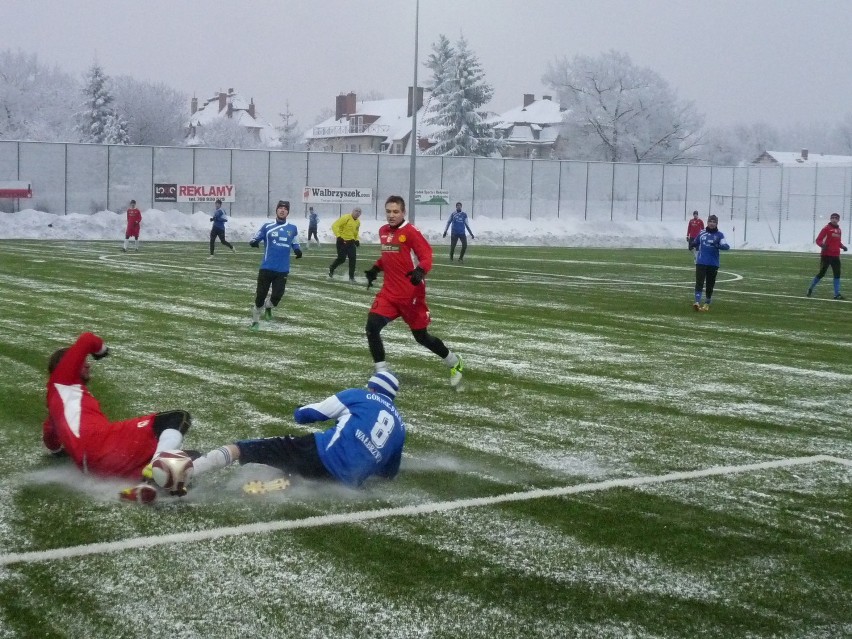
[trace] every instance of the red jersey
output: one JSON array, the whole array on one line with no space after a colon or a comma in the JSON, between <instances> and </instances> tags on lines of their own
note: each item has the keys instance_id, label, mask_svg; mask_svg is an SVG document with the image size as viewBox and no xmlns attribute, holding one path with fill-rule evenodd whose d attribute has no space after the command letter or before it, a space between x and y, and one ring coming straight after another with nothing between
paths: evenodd
<instances>
[{"instance_id":1,"label":"red jersey","mask_svg":"<svg viewBox=\"0 0 852 639\"><path fill-rule=\"evenodd\" d=\"M418 266L427 273L431 270L433 256L432 247L419 230L408 221L404 221L400 226L393 228L387 223L378 230L381 246L381 256L375 263L384 273L382 293L395 298L425 297L425 282L417 286L412 285L406 274Z\"/></svg>"},{"instance_id":2,"label":"red jersey","mask_svg":"<svg viewBox=\"0 0 852 639\"><path fill-rule=\"evenodd\" d=\"M138 235L142 218L140 210L135 208L127 209L127 227L126 234L131 235Z\"/></svg>"},{"instance_id":3,"label":"red jersey","mask_svg":"<svg viewBox=\"0 0 852 639\"><path fill-rule=\"evenodd\" d=\"M843 245L841 238L842 232L840 226L829 223L820 231L815 241L822 249L820 255L828 257L839 257Z\"/></svg>"},{"instance_id":4,"label":"red jersey","mask_svg":"<svg viewBox=\"0 0 852 639\"><path fill-rule=\"evenodd\" d=\"M157 440L152 427L154 414L123 421L111 423L103 413L98 402L92 395L81 376L82 368L88 356L102 351L104 344L101 338L91 333L83 333L66 352L49 378L47 386L47 400L48 416L43 425L43 442L50 451L55 452L64 449L82 471L98 475L139 478L143 467L148 463L156 450Z\"/></svg>"},{"instance_id":5,"label":"red jersey","mask_svg":"<svg viewBox=\"0 0 852 639\"><path fill-rule=\"evenodd\" d=\"M696 238L705 227L703 220L699 218L694 218L688 221L687 236L690 240Z\"/></svg>"}]
</instances>

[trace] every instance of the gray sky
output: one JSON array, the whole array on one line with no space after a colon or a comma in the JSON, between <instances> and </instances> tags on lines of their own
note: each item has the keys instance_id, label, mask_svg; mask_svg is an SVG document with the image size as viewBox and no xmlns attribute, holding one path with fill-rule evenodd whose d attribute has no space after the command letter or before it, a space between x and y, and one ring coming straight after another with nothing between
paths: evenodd
<instances>
[{"instance_id":1,"label":"gray sky","mask_svg":"<svg viewBox=\"0 0 852 639\"><path fill-rule=\"evenodd\" d=\"M594 56L611 49L627 53L636 65L645 66L660 74L683 99L693 100L709 126L763 121L781 127L795 123L837 122L852 111L852 0L420 0L418 81L422 84L430 75L422 64L441 32L453 42L463 33L496 91L490 109L501 112L521 104L523 93L553 93L540 82L549 62L578 54ZM413 78L415 0L262 0L243 2L207 2L199 0L2 0L2 47L37 54L40 61L80 75L97 59L109 76L129 75L141 80L158 81L202 99L229 88L254 99L260 114L277 126L286 102L303 127L312 124L322 108L332 108L338 92L381 92L386 98L403 97Z\"/></svg>"}]
</instances>

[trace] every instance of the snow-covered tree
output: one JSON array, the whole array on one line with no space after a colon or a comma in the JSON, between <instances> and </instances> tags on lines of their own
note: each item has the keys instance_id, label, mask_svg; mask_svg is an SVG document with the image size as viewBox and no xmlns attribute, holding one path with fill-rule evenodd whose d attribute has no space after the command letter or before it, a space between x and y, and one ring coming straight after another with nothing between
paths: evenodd
<instances>
[{"instance_id":1,"label":"snow-covered tree","mask_svg":"<svg viewBox=\"0 0 852 639\"><path fill-rule=\"evenodd\" d=\"M444 83L448 72L450 63L455 56L455 52L449 40L444 34L440 34L438 41L432 44L432 52L427 58L424 64L432 73L432 78L429 87L433 95L440 91L441 87Z\"/></svg>"},{"instance_id":2,"label":"snow-covered tree","mask_svg":"<svg viewBox=\"0 0 852 639\"><path fill-rule=\"evenodd\" d=\"M188 105L190 100L186 95L162 83L153 83L137 80L128 76L120 76L112 79L111 84L115 100L116 109L127 122L126 127L130 144L147 145L176 145L183 144L189 119Z\"/></svg>"},{"instance_id":3,"label":"snow-covered tree","mask_svg":"<svg viewBox=\"0 0 852 639\"><path fill-rule=\"evenodd\" d=\"M292 150L297 148L301 143L301 137L298 126L298 123L290 109L288 100L285 104L285 108L284 112L278 114L281 119L281 125L275 128L279 134L279 141L282 150Z\"/></svg>"},{"instance_id":4,"label":"snow-covered tree","mask_svg":"<svg viewBox=\"0 0 852 639\"><path fill-rule=\"evenodd\" d=\"M109 79L100 65L95 62L87 73L84 80L83 93L85 97L84 109L78 114L79 122L78 128L80 132L82 142L105 143L107 126L115 130L115 123L110 121L111 116L114 121L114 99L109 86Z\"/></svg>"},{"instance_id":5,"label":"snow-covered tree","mask_svg":"<svg viewBox=\"0 0 852 639\"><path fill-rule=\"evenodd\" d=\"M756 123L712 128L705 133L700 160L707 163L724 166L735 166L746 163L750 163L766 150L788 150L780 145L781 139L778 129L766 123Z\"/></svg>"},{"instance_id":6,"label":"snow-covered tree","mask_svg":"<svg viewBox=\"0 0 852 639\"><path fill-rule=\"evenodd\" d=\"M80 85L68 74L55 67L51 69L39 63L36 55L6 50L0 52L0 139L60 142L76 139L74 117Z\"/></svg>"},{"instance_id":7,"label":"snow-covered tree","mask_svg":"<svg viewBox=\"0 0 852 639\"><path fill-rule=\"evenodd\" d=\"M114 109L107 117L104 129L103 143L108 144L129 144L129 138L127 130L127 123Z\"/></svg>"},{"instance_id":8,"label":"snow-covered tree","mask_svg":"<svg viewBox=\"0 0 852 639\"><path fill-rule=\"evenodd\" d=\"M456 42L454 55L441 65L437 85L434 78L432 99L437 103L431 110L432 114L426 118L424 124L436 127L436 132L432 136L437 143L425 152L431 155L462 156L491 156L502 148L504 143L495 136L493 124L487 122L485 113L481 108L493 97L493 88L485 80L485 74L477 57L470 49L463 36ZM435 65L439 64L443 48L440 40L435 46Z\"/></svg>"},{"instance_id":9,"label":"snow-covered tree","mask_svg":"<svg viewBox=\"0 0 852 639\"><path fill-rule=\"evenodd\" d=\"M703 118L696 110L692 102L681 101L665 80L652 70L635 66L627 54L611 51L596 58L577 55L571 62L564 58L549 65L542 81L559 95L560 103L567 108L562 134L568 145L564 157L575 159L640 162L671 162L693 159L700 149Z\"/></svg>"}]
</instances>

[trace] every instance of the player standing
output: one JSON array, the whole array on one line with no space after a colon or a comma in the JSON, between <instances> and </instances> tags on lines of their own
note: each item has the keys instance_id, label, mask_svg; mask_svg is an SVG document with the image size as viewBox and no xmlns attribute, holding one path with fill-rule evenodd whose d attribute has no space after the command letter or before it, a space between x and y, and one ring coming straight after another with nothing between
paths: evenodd
<instances>
[{"instance_id":1,"label":"player standing","mask_svg":"<svg viewBox=\"0 0 852 639\"><path fill-rule=\"evenodd\" d=\"M705 227L703 220L700 219L698 210L692 212L692 218L688 223L686 238L689 250L693 253L695 259L697 257L698 249L692 244Z\"/></svg>"},{"instance_id":2,"label":"player standing","mask_svg":"<svg viewBox=\"0 0 852 639\"><path fill-rule=\"evenodd\" d=\"M140 210L136 206L136 201L131 199L130 206L126 212L127 221L124 245L122 251L127 253L129 239L133 237L135 241L134 246L134 250L138 252L139 246L138 242L142 217Z\"/></svg>"},{"instance_id":3,"label":"player standing","mask_svg":"<svg viewBox=\"0 0 852 639\"><path fill-rule=\"evenodd\" d=\"M698 236L691 243L690 248L698 248L695 265L695 300L693 306L694 310L708 312L710 308L716 279L720 263L719 250L730 250L722 232L717 229L718 219L716 215L709 215L707 223L707 228L700 232ZM706 281L706 293L704 306L701 304L702 290L705 286Z\"/></svg>"}]
</instances>

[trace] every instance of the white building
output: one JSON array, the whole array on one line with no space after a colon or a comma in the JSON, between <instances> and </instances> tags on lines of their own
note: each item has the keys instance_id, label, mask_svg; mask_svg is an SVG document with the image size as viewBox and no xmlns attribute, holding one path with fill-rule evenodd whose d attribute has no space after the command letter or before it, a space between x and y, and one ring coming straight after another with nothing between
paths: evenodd
<instances>
[{"instance_id":1,"label":"white building","mask_svg":"<svg viewBox=\"0 0 852 639\"><path fill-rule=\"evenodd\" d=\"M416 109L417 124L419 135L419 150L423 151L434 144L429 138L429 127L423 123L428 116L432 97L427 95L424 103L424 89L419 86L415 96L410 86L407 99L359 100L354 92L337 95L334 116L314 126L305 133L305 142L309 151L403 154L410 153L412 110Z\"/></svg>"},{"instance_id":2,"label":"white building","mask_svg":"<svg viewBox=\"0 0 852 639\"><path fill-rule=\"evenodd\" d=\"M524 94L523 105L510 110L498 116L495 132L508 143L502 153L503 157L526 158L549 158L553 156L560 133L559 129L563 119L563 109L548 95L544 95L540 100L536 100L534 94Z\"/></svg>"},{"instance_id":3,"label":"white building","mask_svg":"<svg viewBox=\"0 0 852 639\"><path fill-rule=\"evenodd\" d=\"M234 88L229 88L227 93L219 92L207 100L199 107L198 97L193 97L191 101L191 113L188 128L188 146L197 145L203 136L203 127L221 118L227 118L235 120L237 124L247 129L260 142L266 146L278 146L279 133L272 125L257 115L253 98L248 100L234 92Z\"/></svg>"},{"instance_id":4,"label":"white building","mask_svg":"<svg viewBox=\"0 0 852 639\"><path fill-rule=\"evenodd\" d=\"M826 166L852 166L852 156L828 155L811 153L806 149L802 149L801 152L765 151L750 163L756 165L783 166L801 166L805 167Z\"/></svg>"}]
</instances>

